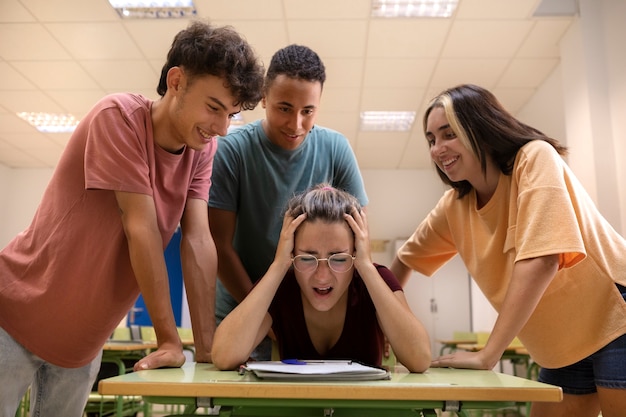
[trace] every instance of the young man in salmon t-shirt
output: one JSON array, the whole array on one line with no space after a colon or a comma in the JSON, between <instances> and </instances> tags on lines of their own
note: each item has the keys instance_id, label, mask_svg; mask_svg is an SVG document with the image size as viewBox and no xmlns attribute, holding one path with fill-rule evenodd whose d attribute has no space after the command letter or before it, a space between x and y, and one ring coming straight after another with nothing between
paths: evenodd
<instances>
[{"instance_id":1,"label":"young man in salmon t-shirt","mask_svg":"<svg viewBox=\"0 0 626 417\"><path fill-rule=\"evenodd\" d=\"M193 328L197 362L209 362L215 322L213 317L217 256L208 225L207 200L218 135L225 135L232 116L242 110L254 108L260 99L263 69L249 45L230 27L217 28L196 21L174 38L157 90L162 97L154 102L137 94L116 94L105 97L82 119L63 154L30 226L13 239L0 253L0 417L14 417L20 398L31 385L32 412L40 416L81 416L99 367L102 346L141 293L156 331L158 349L136 363L135 370L181 366L185 361L171 305L164 251L179 223L182 231L181 260Z\"/></svg>"}]
</instances>

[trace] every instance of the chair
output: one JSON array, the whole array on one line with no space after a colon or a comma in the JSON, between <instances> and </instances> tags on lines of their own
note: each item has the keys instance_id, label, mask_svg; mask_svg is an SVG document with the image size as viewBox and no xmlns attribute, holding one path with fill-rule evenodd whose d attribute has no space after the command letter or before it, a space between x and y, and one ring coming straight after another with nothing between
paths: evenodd
<instances>
[{"instance_id":1,"label":"chair","mask_svg":"<svg viewBox=\"0 0 626 417\"><path fill-rule=\"evenodd\" d=\"M454 331L452 340L441 341L442 345L440 352L440 356L448 353L452 353L457 350L457 345L464 343L477 343L477 334L473 332L465 331Z\"/></svg>"},{"instance_id":2,"label":"chair","mask_svg":"<svg viewBox=\"0 0 626 417\"><path fill-rule=\"evenodd\" d=\"M30 401L30 386L21 400L18 408L16 412L15 417L28 417L29 415Z\"/></svg>"}]
</instances>

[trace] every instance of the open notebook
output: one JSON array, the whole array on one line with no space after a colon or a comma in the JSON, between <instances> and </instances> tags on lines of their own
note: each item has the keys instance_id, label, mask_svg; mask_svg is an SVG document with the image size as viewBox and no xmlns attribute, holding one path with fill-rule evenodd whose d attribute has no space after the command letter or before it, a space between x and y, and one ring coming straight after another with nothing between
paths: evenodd
<instances>
[{"instance_id":1,"label":"open notebook","mask_svg":"<svg viewBox=\"0 0 626 417\"><path fill-rule=\"evenodd\" d=\"M243 369L253 372L258 377L263 379L280 380L303 380L310 381L314 380L325 381L344 380L349 381L390 379L390 373L385 369L364 365L360 363L351 361L322 361L316 360L312 361L302 360L285 360L281 361L263 361L247 362Z\"/></svg>"}]
</instances>

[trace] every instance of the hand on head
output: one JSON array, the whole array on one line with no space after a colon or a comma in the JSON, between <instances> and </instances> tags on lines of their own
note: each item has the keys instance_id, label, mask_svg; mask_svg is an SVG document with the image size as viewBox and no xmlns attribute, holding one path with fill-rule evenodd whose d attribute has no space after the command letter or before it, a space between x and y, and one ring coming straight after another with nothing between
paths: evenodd
<instances>
[{"instance_id":1,"label":"hand on head","mask_svg":"<svg viewBox=\"0 0 626 417\"><path fill-rule=\"evenodd\" d=\"M371 257L369 234L367 219L365 211L354 208L350 214L344 214L344 217L354 233L355 243L355 265L358 269L359 264L372 264Z\"/></svg>"},{"instance_id":2,"label":"hand on head","mask_svg":"<svg viewBox=\"0 0 626 417\"><path fill-rule=\"evenodd\" d=\"M306 218L306 214L304 213L296 217L292 217L291 212L288 210L283 219L283 224L280 235L275 257L275 260L281 263L291 263L294 249L295 232Z\"/></svg>"}]
</instances>

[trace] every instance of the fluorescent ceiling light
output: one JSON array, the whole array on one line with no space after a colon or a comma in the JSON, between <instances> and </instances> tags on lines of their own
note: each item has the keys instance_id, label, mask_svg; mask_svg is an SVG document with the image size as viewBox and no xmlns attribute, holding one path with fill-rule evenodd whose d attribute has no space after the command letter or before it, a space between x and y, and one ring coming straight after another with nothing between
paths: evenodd
<instances>
[{"instance_id":1,"label":"fluorescent ceiling light","mask_svg":"<svg viewBox=\"0 0 626 417\"><path fill-rule=\"evenodd\" d=\"M71 114L55 114L45 113L25 112L21 112L16 114L24 120L36 128L41 132L48 133L60 133L73 132L75 129L79 121Z\"/></svg>"},{"instance_id":2,"label":"fluorescent ceiling light","mask_svg":"<svg viewBox=\"0 0 626 417\"><path fill-rule=\"evenodd\" d=\"M144 18L152 19L169 18L193 18L198 15L192 0L109 0L109 2L116 10L122 18L135 18L139 19Z\"/></svg>"},{"instance_id":3,"label":"fluorescent ceiling light","mask_svg":"<svg viewBox=\"0 0 626 417\"><path fill-rule=\"evenodd\" d=\"M433 17L444 18L451 17L457 6L459 0L372 0L372 8L371 15L374 17L394 18L409 17Z\"/></svg>"},{"instance_id":4,"label":"fluorescent ceiling light","mask_svg":"<svg viewBox=\"0 0 626 417\"><path fill-rule=\"evenodd\" d=\"M360 131L409 131L412 127L416 112L413 111L368 111L360 113Z\"/></svg>"}]
</instances>

